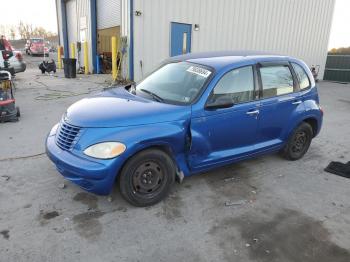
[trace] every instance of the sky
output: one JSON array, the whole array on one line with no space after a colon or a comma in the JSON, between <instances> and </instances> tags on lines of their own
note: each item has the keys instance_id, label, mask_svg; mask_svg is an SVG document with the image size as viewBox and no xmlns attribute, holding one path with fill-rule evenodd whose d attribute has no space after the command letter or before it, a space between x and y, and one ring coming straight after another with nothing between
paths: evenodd
<instances>
[{"instance_id":1,"label":"sky","mask_svg":"<svg viewBox=\"0 0 350 262\"><path fill-rule=\"evenodd\" d=\"M55 0L0 0L0 6L3 6L8 3L15 7L14 9L11 8L9 12L1 12L0 19L0 25L17 25L21 20L26 23L33 24L33 26L41 26L50 31L57 32L57 24ZM336 0L336 4L334 14L329 44L329 48L346 47L350 46L350 0Z\"/></svg>"},{"instance_id":2,"label":"sky","mask_svg":"<svg viewBox=\"0 0 350 262\"><path fill-rule=\"evenodd\" d=\"M349 47L350 45L350 0L336 0L335 11L334 9L333 20L329 44L329 49L333 48L344 47Z\"/></svg>"},{"instance_id":3,"label":"sky","mask_svg":"<svg viewBox=\"0 0 350 262\"><path fill-rule=\"evenodd\" d=\"M57 26L56 11L55 0L0 0L1 11L0 18L0 25L18 25L20 21L22 21L29 24L33 24L33 26L39 26L43 27L48 30L53 32L57 32ZM10 4L11 6L8 12L4 12L4 7Z\"/></svg>"}]
</instances>

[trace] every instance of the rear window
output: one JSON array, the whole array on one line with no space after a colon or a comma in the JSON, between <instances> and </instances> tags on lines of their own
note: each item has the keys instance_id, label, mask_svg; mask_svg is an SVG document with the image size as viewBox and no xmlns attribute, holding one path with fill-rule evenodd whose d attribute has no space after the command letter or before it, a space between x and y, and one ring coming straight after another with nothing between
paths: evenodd
<instances>
[{"instance_id":1,"label":"rear window","mask_svg":"<svg viewBox=\"0 0 350 262\"><path fill-rule=\"evenodd\" d=\"M310 81L304 69L299 65L295 63L292 63L293 68L297 76L298 82L299 82L300 90L306 89L310 87Z\"/></svg>"},{"instance_id":2,"label":"rear window","mask_svg":"<svg viewBox=\"0 0 350 262\"><path fill-rule=\"evenodd\" d=\"M282 95L294 92L293 78L290 70L288 66L280 65L275 66L271 66L261 67L260 70L261 77L263 88L263 98L265 98Z\"/></svg>"}]
</instances>

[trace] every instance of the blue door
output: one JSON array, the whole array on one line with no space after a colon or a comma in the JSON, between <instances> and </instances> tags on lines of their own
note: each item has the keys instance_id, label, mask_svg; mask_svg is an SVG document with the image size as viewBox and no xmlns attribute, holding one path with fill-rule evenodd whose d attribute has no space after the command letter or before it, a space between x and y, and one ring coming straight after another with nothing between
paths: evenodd
<instances>
[{"instance_id":1,"label":"blue door","mask_svg":"<svg viewBox=\"0 0 350 262\"><path fill-rule=\"evenodd\" d=\"M262 149L266 149L281 146L288 134L287 133L290 128L291 123L295 123L300 115L304 110L304 105L302 102L302 98L295 85L289 64L273 64L269 63L265 65L263 63L259 70L262 86L262 93L260 109L259 120L257 135L257 150Z\"/></svg>"},{"instance_id":2,"label":"blue door","mask_svg":"<svg viewBox=\"0 0 350 262\"><path fill-rule=\"evenodd\" d=\"M190 53L191 49L191 34L192 26L191 24L187 24L171 22L171 46L170 55L173 56L181 55L183 54Z\"/></svg>"},{"instance_id":3,"label":"blue door","mask_svg":"<svg viewBox=\"0 0 350 262\"><path fill-rule=\"evenodd\" d=\"M232 105L225 108L210 109L206 108L200 115L192 117L191 122L192 143L189 158L189 163L193 171L199 171L206 168L230 162L233 160L242 158L252 153L255 149L259 109L259 100L256 99L253 69L251 65L230 71L223 76L216 84L208 99L207 103L219 104L223 101L232 103Z\"/></svg>"}]
</instances>

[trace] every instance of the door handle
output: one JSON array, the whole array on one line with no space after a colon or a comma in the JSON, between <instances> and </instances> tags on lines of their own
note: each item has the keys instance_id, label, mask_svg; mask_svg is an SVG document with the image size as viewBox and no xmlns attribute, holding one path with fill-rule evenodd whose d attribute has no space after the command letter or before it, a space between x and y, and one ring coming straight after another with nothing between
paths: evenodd
<instances>
[{"instance_id":1,"label":"door handle","mask_svg":"<svg viewBox=\"0 0 350 262\"><path fill-rule=\"evenodd\" d=\"M259 114L259 110L255 109L257 110L254 110L246 112L247 115L255 115Z\"/></svg>"},{"instance_id":2,"label":"door handle","mask_svg":"<svg viewBox=\"0 0 350 262\"><path fill-rule=\"evenodd\" d=\"M291 103L294 105L298 105L302 103L302 101L300 100L296 100Z\"/></svg>"}]
</instances>

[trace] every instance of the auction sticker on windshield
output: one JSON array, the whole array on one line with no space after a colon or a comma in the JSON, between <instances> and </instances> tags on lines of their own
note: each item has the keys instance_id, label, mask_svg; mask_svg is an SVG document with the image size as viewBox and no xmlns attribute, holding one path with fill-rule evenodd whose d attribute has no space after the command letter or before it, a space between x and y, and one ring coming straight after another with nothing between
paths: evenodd
<instances>
[{"instance_id":1,"label":"auction sticker on windshield","mask_svg":"<svg viewBox=\"0 0 350 262\"><path fill-rule=\"evenodd\" d=\"M194 66L190 66L186 71L191 73L199 75L206 78L212 73L210 71L203 68Z\"/></svg>"}]
</instances>

